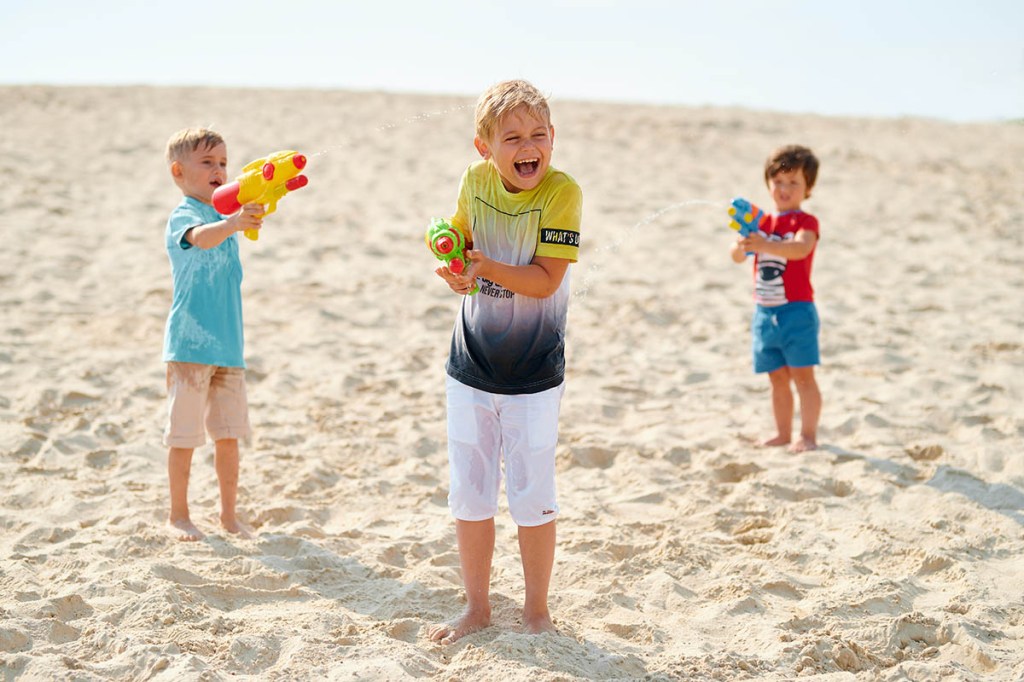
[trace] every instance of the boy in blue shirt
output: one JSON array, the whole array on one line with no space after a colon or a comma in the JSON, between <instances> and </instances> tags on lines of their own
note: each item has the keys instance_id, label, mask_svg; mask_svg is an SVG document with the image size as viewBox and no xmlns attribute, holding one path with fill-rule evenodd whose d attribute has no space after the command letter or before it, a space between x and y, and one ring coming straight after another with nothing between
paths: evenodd
<instances>
[{"instance_id":1,"label":"boy in blue shirt","mask_svg":"<svg viewBox=\"0 0 1024 682\"><path fill-rule=\"evenodd\" d=\"M235 232L261 228L263 206L249 204L226 219L212 207L212 195L226 180L226 144L218 133L204 129L184 129L169 138L166 154L172 178L185 196L172 212L166 227L166 245L173 277L173 299L165 329L163 359L167 364L169 411L163 442L169 447L168 470L170 493L169 525L179 540L196 542L205 536L190 520L187 492L193 450L205 443L207 431L215 442L215 466L220 487L222 527L229 532L251 538L253 530L238 520L236 513L239 461L238 439L250 436L244 374L241 290L242 271Z\"/></svg>"}]
</instances>

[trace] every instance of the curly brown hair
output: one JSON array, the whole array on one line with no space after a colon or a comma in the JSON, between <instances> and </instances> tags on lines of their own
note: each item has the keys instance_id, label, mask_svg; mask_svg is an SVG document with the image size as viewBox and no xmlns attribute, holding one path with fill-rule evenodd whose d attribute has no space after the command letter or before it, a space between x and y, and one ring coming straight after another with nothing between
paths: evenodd
<instances>
[{"instance_id":1,"label":"curly brown hair","mask_svg":"<svg viewBox=\"0 0 1024 682\"><path fill-rule=\"evenodd\" d=\"M786 145L775 150L768 158L765 165L765 181L768 185L772 177L781 172L787 172L795 170L802 170L807 186L808 192L812 189L815 183L820 162L809 148L798 145Z\"/></svg>"}]
</instances>

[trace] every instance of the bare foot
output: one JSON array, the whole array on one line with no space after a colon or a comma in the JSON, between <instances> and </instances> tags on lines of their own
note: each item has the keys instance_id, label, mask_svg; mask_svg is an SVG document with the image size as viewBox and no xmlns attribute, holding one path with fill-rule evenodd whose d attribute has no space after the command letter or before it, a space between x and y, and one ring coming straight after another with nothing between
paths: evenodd
<instances>
[{"instance_id":1,"label":"bare foot","mask_svg":"<svg viewBox=\"0 0 1024 682\"><path fill-rule=\"evenodd\" d=\"M467 610L455 622L435 625L429 629L428 634L430 639L441 644L450 644L465 636L486 628L490 626L490 612L479 612Z\"/></svg>"},{"instance_id":2,"label":"bare foot","mask_svg":"<svg viewBox=\"0 0 1024 682\"><path fill-rule=\"evenodd\" d=\"M205 539L205 535L187 518L172 521L168 519L167 525L177 540L187 542L193 542Z\"/></svg>"},{"instance_id":3,"label":"bare foot","mask_svg":"<svg viewBox=\"0 0 1024 682\"><path fill-rule=\"evenodd\" d=\"M235 534L244 539L252 539L256 536L252 527L240 521L236 518L229 520L225 520L222 516L221 521L222 527L230 533Z\"/></svg>"},{"instance_id":4,"label":"bare foot","mask_svg":"<svg viewBox=\"0 0 1024 682\"><path fill-rule=\"evenodd\" d=\"M774 437L761 442L761 446L768 447L781 446L790 444L791 440L789 437L785 438L779 435L777 435Z\"/></svg>"},{"instance_id":5,"label":"bare foot","mask_svg":"<svg viewBox=\"0 0 1024 682\"><path fill-rule=\"evenodd\" d=\"M817 449L816 439L812 437L802 436L799 440L791 445L790 450L795 453L810 451Z\"/></svg>"},{"instance_id":6,"label":"bare foot","mask_svg":"<svg viewBox=\"0 0 1024 682\"><path fill-rule=\"evenodd\" d=\"M552 621L549 614L546 612L542 614L532 616L528 616L524 612L523 616L524 630L527 634L540 634L550 632L555 633L557 630Z\"/></svg>"}]
</instances>

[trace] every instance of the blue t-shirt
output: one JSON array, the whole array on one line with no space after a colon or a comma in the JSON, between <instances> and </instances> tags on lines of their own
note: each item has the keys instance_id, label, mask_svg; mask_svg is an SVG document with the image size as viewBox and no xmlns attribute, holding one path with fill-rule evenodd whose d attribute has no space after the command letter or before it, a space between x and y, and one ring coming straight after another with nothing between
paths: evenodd
<instances>
[{"instance_id":1,"label":"blue t-shirt","mask_svg":"<svg viewBox=\"0 0 1024 682\"><path fill-rule=\"evenodd\" d=\"M166 322L163 361L185 362L227 367L245 367L243 356L243 323L240 285L243 277L236 235L232 235L215 248L205 250L192 246L184 237L190 228L223 220L222 216L212 207L190 197L186 197L172 212L166 227L166 243L173 279L173 302Z\"/></svg>"}]
</instances>

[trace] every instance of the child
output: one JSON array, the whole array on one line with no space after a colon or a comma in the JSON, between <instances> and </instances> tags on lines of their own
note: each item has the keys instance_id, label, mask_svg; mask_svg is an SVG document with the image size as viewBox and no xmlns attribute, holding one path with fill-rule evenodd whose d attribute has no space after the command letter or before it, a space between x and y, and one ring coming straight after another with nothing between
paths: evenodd
<instances>
[{"instance_id":1,"label":"child","mask_svg":"<svg viewBox=\"0 0 1024 682\"><path fill-rule=\"evenodd\" d=\"M251 538L251 529L237 519L236 509L239 463L238 440L250 434L244 373L241 292L242 271L235 232L261 228L263 207L251 203L225 220L212 206L212 194L226 179L226 144L218 133L203 129L184 129L169 138L166 154L172 178L185 196L171 214L166 227L166 244L173 277L173 301L166 324L163 357L166 363L169 413L163 441L169 447L168 470L171 501L168 523L178 540L197 541L205 536L190 520L187 491L193 449L206 443L204 428L215 441L215 465L220 489L222 526L229 532Z\"/></svg>"},{"instance_id":2,"label":"child","mask_svg":"<svg viewBox=\"0 0 1024 682\"><path fill-rule=\"evenodd\" d=\"M814 365L820 364L818 341L819 322L810 279L814 253L819 236L818 219L800 210L802 201L810 197L820 163L809 148L792 145L777 149L766 162L765 178L778 214L768 216L762 221L759 232L738 239L730 248L733 262L741 263L749 252L754 252L755 308L752 324L754 371L768 374L772 389L772 402L777 434L762 443L767 446L790 445L792 437L793 398L789 382L794 383L799 395L802 422L800 437L789 449L798 452L817 449L816 436L822 400L814 375Z\"/></svg>"},{"instance_id":3,"label":"child","mask_svg":"<svg viewBox=\"0 0 1024 682\"><path fill-rule=\"evenodd\" d=\"M515 80L495 84L477 101L475 147L484 159L471 165L462 177L456 212L450 222L471 240L468 268L459 276L444 266L435 270L457 294L469 294L479 277L480 292L463 298L453 334L447 369L448 447L450 471L449 507L454 517L467 604L465 612L455 622L432 627L431 639L448 643L490 625L489 581L495 538L495 517L503 460L510 513L517 526L525 583L523 622L526 633L554 631L547 602L555 548L555 523L559 510L554 479L559 407L564 388L564 343L569 287L568 268L578 257L582 196L579 186L566 174L549 167L554 135L546 98L528 82Z\"/></svg>"}]
</instances>

